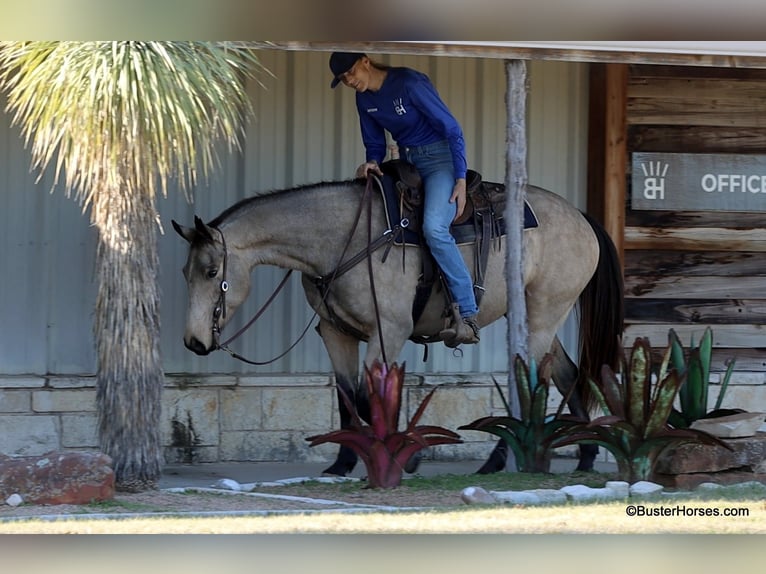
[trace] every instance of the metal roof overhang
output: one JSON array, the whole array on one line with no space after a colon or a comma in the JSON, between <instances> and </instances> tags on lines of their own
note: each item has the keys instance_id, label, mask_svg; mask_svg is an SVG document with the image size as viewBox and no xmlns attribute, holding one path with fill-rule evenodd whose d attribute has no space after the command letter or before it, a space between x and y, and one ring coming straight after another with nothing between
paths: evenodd
<instances>
[{"instance_id":1,"label":"metal roof overhang","mask_svg":"<svg viewBox=\"0 0 766 574\"><path fill-rule=\"evenodd\" d=\"M593 42L567 41L476 42L460 41L438 42L403 42L397 41L367 42L363 41L341 42L278 41L274 42L248 42L251 46L262 49L272 49L314 51L357 51L373 53L512 59L610 63L629 63L744 68L766 68L766 41L597 41Z\"/></svg>"}]
</instances>

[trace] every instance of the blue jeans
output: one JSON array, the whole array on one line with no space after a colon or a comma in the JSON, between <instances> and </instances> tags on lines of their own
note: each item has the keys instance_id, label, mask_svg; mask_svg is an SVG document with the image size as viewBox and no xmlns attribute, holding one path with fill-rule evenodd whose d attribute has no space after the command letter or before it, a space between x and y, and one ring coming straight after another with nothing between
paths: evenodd
<instances>
[{"instance_id":1,"label":"blue jeans","mask_svg":"<svg viewBox=\"0 0 766 574\"><path fill-rule=\"evenodd\" d=\"M455 179L452 158L447 140L417 147L402 147L400 153L403 158L415 165L423 181L425 190L423 231L425 239L437 263L441 269L454 302L459 305L461 317L466 317L478 313L473 287L473 281L454 239L448 230L456 214L457 203L448 203L454 189Z\"/></svg>"}]
</instances>

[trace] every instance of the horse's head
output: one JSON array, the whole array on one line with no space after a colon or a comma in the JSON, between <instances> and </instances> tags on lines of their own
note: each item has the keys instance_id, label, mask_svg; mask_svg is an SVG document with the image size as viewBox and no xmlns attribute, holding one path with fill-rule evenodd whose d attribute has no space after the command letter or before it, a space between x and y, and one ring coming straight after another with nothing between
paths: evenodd
<instances>
[{"instance_id":1,"label":"horse's head","mask_svg":"<svg viewBox=\"0 0 766 574\"><path fill-rule=\"evenodd\" d=\"M220 330L224 327L234 312L248 296L251 282L249 269L243 262L236 249L226 243L226 239L220 229L206 225L202 220L195 216L195 228L185 227L172 220L172 224L177 233L191 245L183 273L187 282L189 298L184 343L187 348L200 355L206 355L218 347Z\"/></svg>"}]
</instances>

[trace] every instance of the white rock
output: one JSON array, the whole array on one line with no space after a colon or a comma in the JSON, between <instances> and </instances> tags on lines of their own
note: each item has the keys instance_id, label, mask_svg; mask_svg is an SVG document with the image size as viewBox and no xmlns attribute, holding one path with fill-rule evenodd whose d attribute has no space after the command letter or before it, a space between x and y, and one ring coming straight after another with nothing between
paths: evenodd
<instances>
[{"instance_id":1,"label":"white rock","mask_svg":"<svg viewBox=\"0 0 766 574\"><path fill-rule=\"evenodd\" d=\"M594 488L579 484L578 485L564 486L561 490L566 496L568 500L577 501L604 500L614 500L617 498L614 491L612 489L604 488Z\"/></svg>"},{"instance_id":2,"label":"white rock","mask_svg":"<svg viewBox=\"0 0 766 574\"><path fill-rule=\"evenodd\" d=\"M18 494L15 493L11 495L5 500L6 504L13 507L17 507L23 503L23 498Z\"/></svg>"},{"instance_id":3,"label":"white rock","mask_svg":"<svg viewBox=\"0 0 766 574\"><path fill-rule=\"evenodd\" d=\"M647 481L638 481L630 486L630 495L634 497L639 497L650 496L662 492L664 488L662 485Z\"/></svg>"},{"instance_id":4,"label":"white rock","mask_svg":"<svg viewBox=\"0 0 766 574\"><path fill-rule=\"evenodd\" d=\"M717 483L707 482L703 482L698 485L695 490L700 491L708 491L717 490L723 487Z\"/></svg>"},{"instance_id":5,"label":"white rock","mask_svg":"<svg viewBox=\"0 0 766 574\"><path fill-rule=\"evenodd\" d=\"M529 505L537 505L541 503L541 498L531 491L491 491L491 495L500 502L512 504Z\"/></svg>"},{"instance_id":6,"label":"white rock","mask_svg":"<svg viewBox=\"0 0 766 574\"><path fill-rule=\"evenodd\" d=\"M605 488L613 491L615 497L619 499L628 498L630 494L630 486L628 482L624 481L607 481L605 484Z\"/></svg>"},{"instance_id":7,"label":"white rock","mask_svg":"<svg viewBox=\"0 0 766 574\"><path fill-rule=\"evenodd\" d=\"M237 481L230 479L220 479L211 486L214 488L230 490L237 491L241 491L241 486Z\"/></svg>"},{"instance_id":8,"label":"white rock","mask_svg":"<svg viewBox=\"0 0 766 574\"><path fill-rule=\"evenodd\" d=\"M732 438L753 436L764 423L764 414L756 412L753 413L747 412L727 416L708 419L700 419L693 422L689 428L704 431L721 438Z\"/></svg>"},{"instance_id":9,"label":"white rock","mask_svg":"<svg viewBox=\"0 0 766 574\"><path fill-rule=\"evenodd\" d=\"M527 491L534 494L540 499L541 504L554 504L565 503L567 500L566 494L560 490L550 489L535 489Z\"/></svg>"},{"instance_id":10,"label":"white rock","mask_svg":"<svg viewBox=\"0 0 766 574\"><path fill-rule=\"evenodd\" d=\"M468 486L461 491L461 498L465 504L494 504L498 502L491 494L481 487Z\"/></svg>"}]
</instances>

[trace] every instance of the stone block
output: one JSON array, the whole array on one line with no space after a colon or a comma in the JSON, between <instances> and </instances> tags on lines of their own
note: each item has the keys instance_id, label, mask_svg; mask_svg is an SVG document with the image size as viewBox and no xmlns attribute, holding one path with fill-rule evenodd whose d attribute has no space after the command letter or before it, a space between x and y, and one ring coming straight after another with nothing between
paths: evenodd
<instances>
[{"instance_id":1,"label":"stone block","mask_svg":"<svg viewBox=\"0 0 766 574\"><path fill-rule=\"evenodd\" d=\"M43 454L59 448L59 437L57 417L45 415L0 415L0 431L2 454L17 456L34 456Z\"/></svg>"},{"instance_id":2,"label":"stone block","mask_svg":"<svg viewBox=\"0 0 766 574\"><path fill-rule=\"evenodd\" d=\"M69 448L99 448L98 425L98 416L94 414L92 415L61 415L61 446Z\"/></svg>"},{"instance_id":3,"label":"stone block","mask_svg":"<svg viewBox=\"0 0 766 574\"><path fill-rule=\"evenodd\" d=\"M163 394L162 417L162 437L163 445L186 448L219 445L219 405L217 389L178 390L166 389Z\"/></svg>"},{"instance_id":4,"label":"stone block","mask_svg":"<svg viewBox=\"0 0 766 574\"><path fill-rule=\"evenodd\" d=\"M112 499L114 495L114 475L111 458L100 452L51 452L39 457L0 457L0 499L6 499L14 494L19 495L26 503L41 504L81 504Z\"/></svg>"},{"instance_id":5,"label":"stone block","mask_svg":"<svg viewBox=\"0 0 766 574\"><path fill-rule=\"evenodd\" d=\"M253 389L234 388L230 389L222 389L220 393L221 409L221 431L242 430L257 430L262 429L262 390L257 388Z\"/></svg>"},{"instance_id":6,"label":"stone block","mask_svg":"<svg viewBox=\"0 0 766 574\"><path fill-rule=\"evenodd\" d=\"M21 389L25 388L32 389L43 388L46 384L45 378L39 377L17 376L0 376L0 388L11 389Z\"/></svg>"},{"instance_id":7,"label":"stone block","mask_svg":"<svg viewBox=\"0 0 766 574\"><path fill-rule=\"evenodd\" d=\"M751 469L762 463L766 458L766 433L758 433L752 437L724 439L724 441L732 450L716 445L705 445L698 443L688 443L665 450L658 460L655 469L655 473L668 475L690 473L708 473L744 467Z\"/></svg>"},{"instance_id":8,"label":"stone block","mask_svg":"<svg viewBox=\"0 0 766 574\"><path fill-rule=\"evenodd\" d=\"M39 390L32 393L32 407L34 412L43 413L68 412L96 412L96 390L59 390L55 391L47 390Z\"/></svg>"},{"instance_id":9,"label":"stone block","mask_svg":"<svg viewBox=\"0 0 766 574\"><path fill-rule=\"evenodd\" d=\"M240 376L238 384L242 387L252 386L267 387L301 387L306 386L327 387L331 385L331 377L328 375L260 375L256 376Z\"/></svg>"},{"instance_id":10,"label":"stone block","mask_svg":"<svg viewBox=\"0 0 766 574\"><path fill-rule=\"evenodd\" d=\"M293 388L262 388L262 429L267 430L281 430L326 429L321 432L327 432L332 429L332 416L334 391L329 388L297 387Z\"/></svg>"},{"instance_id":11,"label":"stone block","mask_svg":"<svg viewBox=\"0 0 766 574\"><path fill-rule=\"evenodd\" d=\"M499 502L510 504L523 505L537 505L541 504L541 500L538 495L530 491L490 491L490 494ZM564 500L566 500L566 496L564 496Z\"/></svg>"},{"instance_id":12,"label":"stone block","mask_svg":"<svg viewBox=\"0 0 766 574\"><path fill-rule=\"evenodd\" d=\"M491 397L492 389L485 387L479 387L444 385L437 388L418 424L437 425L454 431L458 426L469 423L481 417L487 416L491 411ZM407 389L406 409L401 415L409 421L421 404L425 396L433 389L428 387ZM461 436L465 441L477 440L481 441L487 439L487 434L476 431L460 431Z\"/></svg>"},{"instance_id":13,"label":"stone block","mask_svg":"<svg viewBox=\"0 0 766 574\"><path fill-rule=\"evenodd\" d=\"M4 390L0 388L0 412L5 413L29 413L31 410L31 392L27 390Z\"/></svg>"},{"instance_id":14,"label":"stone block","mask_svg":"<svg viewBox=\"0 0 766 574\"><path fill-rule=\"evenodd\" d=\"M262 431L232 431L221 433L220 459L224 461L269 461L323 463L334 459L337 453L338 446L333 444L325 444L310 448L308 443L305 439L310 436L327 432L326 430L312 432Z\"/></svg>"},{"instance_id":15,"label":"stone block","mask_svg":"<svg viewBox=\"0 0 766 574\"><path fill-rule=\"evenodd\" d=\"M173 447L174 446L165 446L163 449L164 460L166 464L182 464L213 463L219 461L219 450L218 446Z\"/></svg>"},{"instance_id":16,"label":"stone block","mask_svg":"<svg viewBox=\"0 0 766 574\"><path fill-rule=\"evenodd\" d=\"M619 498L613 489L607 488L593 488L580 484L563 487L561 490L566 496L568 500L578 502L600 500L614 500Z\"/></svg>"}]
</instances>

